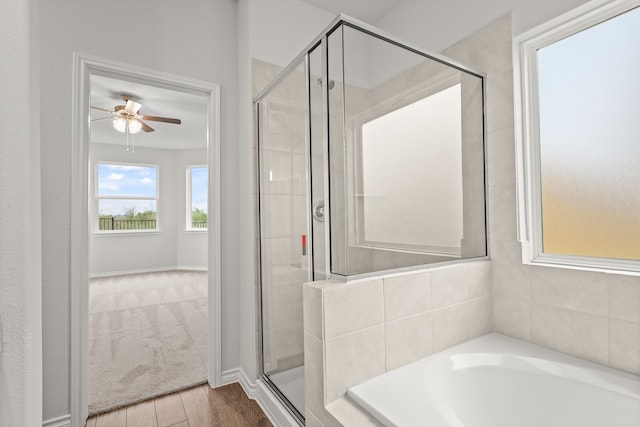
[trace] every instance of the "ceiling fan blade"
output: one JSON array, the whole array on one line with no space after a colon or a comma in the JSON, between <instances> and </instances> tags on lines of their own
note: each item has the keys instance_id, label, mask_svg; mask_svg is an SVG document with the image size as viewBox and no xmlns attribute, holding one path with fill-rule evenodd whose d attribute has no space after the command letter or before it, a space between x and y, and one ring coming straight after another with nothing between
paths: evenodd
<instances>
[{"instance_id":1,"label":"ceiling fan blade","mask_svg":"<svg viewBox=\"0 0 640 427\"><path fill-rule=\"evenodd\" d=\"M181 124L181 120L179 119L161 117L153 116L142 116L142 119L150 121L154 121L161 122L176 124Z\"/></svg>"},{"instance_id":2,"label":"ceiling fan blade","mask_svg":"<svg viewBox=\"0 0 640 427\"><path fill-rule=\"evenodd\" d=\"M99 107L93 106L91 106L91 108L107 112L114 114L115 112L111 110Z\"/></svg>"},{"instance_id":3,"label":"ceiling fan blade","mask_svg":"<svg viewBox=\"0 0 640 427\"><path fill-rule=\"evenodd\" d=\"M155 130L149 126L141 120L138 119L142 126L142 130L145 132L152 132Z\"/></svg>"},{"instance_id":4,"label":"ceiling fan blade","mask_svg":"<svg viewBox=\"0 0 640 427\"><path fill-rule=\"evenodd\" d=\"M142 105L131 100L127 100L126 104L124 108L124 111L132 115L138 114L137 113L141 106Z\"/></svg>"},{"instance_id":5,"label":"ceiling fan blade","mask_svg":"<svg viewBox=\"0 0 640 427\"><path fill-rule=\"evenodd\" d=\"M114 117L110 116L112 117L104 117L93 119L91 119L92 123L94 121L104 120L107 119L114 120Z\"/></svg>"}]
</instances>

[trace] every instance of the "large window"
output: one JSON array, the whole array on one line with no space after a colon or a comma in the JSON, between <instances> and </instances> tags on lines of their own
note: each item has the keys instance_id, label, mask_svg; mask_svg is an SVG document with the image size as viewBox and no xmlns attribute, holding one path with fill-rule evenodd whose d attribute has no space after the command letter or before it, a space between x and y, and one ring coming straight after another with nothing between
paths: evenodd
<instances>
[{"instance_id":1,"label":"large window","mask_svg":"<svg viewBox=\"0 0 640 427\"><path fill-rule=\"evenodd\" d=\"M208 218L207 214L208 206L208 168L205 166L190 166L187 171L188 190L187 191L188 196L187 207L187 229L196 230L207 230L208 226Z\"/></svg>"},{"instance_id":2,"label":"large window","mask_svg":"<svg viewBox=\"0 0 640 427\"><path fill-rule=\"evenodd\" d=\"M157 230L158 170L157 166L98 163L97 168L97 186L96 197L98 217L97 230L107 232Z\"/></svg>"},{"instance_id":3,"label":"large window","mask_svg":"<svg viewBox=\"0 0 640 427\"><path fill-rule=\"evenodd\" d=\"M541 261L637 270L640 257L640 128L640 44L634 42L640 39L640 8L630 9L630 5L637 6L639 2L617 1L521 42L524 97L525 160L528 167L528 177L529 225L528 236L532 242L533 258Z\"/></svg>"}]
</instances>

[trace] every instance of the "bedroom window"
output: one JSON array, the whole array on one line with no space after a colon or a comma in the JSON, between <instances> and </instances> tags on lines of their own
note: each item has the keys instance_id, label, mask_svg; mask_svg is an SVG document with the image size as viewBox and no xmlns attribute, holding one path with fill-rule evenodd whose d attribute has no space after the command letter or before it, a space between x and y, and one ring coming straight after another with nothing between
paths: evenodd
<instances>
[{"instance_id":1,"label":"bedroom window","mask_svg":"<svg viewBox=\"0 0 640 427\"><path fill-rule=\"evenodd\" d=\"M205 166L190 166L187 170L187 230L204 231L208 230L208 218L207 214L208 208L208 168Z\"/></svg>"},{"instance_id":2,"label":"bedroom window","mask_svg":"<svg viewBox=\"0 0 640 427\"><path fill-rule=\"evenodd\" d=\"M520 235L530 250L530 261L616 269L640 270L640 170L637 164L640 152L640 46L631 42L640 38L640 2L618 1L594 8L591 3L576 11L574 20L567 18L564 24L549 25L550 31L535 29L519 38L521 95L523 103L520 148L523 161L519 174L521 194Z\"/></svg>"},{"instance_id":3,"label":"bedroom window","mask_svg":"<svg viewBox=\"0 0 640 427\"><path fill-rule=\"evenodd\" d=\"M158 230L157 215L158 187L158 166L124 164L98 163L97 168L97 185L96 198L98 217L98 232L134 232Z\"/></svg>"}]
</instances>

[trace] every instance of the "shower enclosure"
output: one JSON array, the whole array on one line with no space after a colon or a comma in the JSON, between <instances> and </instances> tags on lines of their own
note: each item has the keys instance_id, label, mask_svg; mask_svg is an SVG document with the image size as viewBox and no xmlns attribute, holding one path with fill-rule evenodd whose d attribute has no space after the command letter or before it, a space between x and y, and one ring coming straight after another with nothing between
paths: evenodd
<instances>
[{"instance_id":1,"label":"shower enclosure","mask_svg":"<svg viewBox=\"0 0 640 427\"><path fill-rule=\"evenodd\" d=\"M484 75L438 54L429 54L398 42L374 28L341 15L255 98L258 187L259 259L262 357L261 364L263 379L302 423L304 419L304 348L302 292L304 282L328 279L349 280L390 270L403 270L435 263L447 263L487 256L484 100Z\"/></svg>"}]
</instances>

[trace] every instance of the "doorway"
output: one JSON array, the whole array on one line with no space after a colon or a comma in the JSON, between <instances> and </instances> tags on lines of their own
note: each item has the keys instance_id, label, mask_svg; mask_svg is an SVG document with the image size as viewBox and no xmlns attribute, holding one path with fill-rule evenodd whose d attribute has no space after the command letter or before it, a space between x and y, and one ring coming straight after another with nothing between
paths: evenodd
<instances>
[{"instance_id":1,"label":"doorway","mask_svg":"<svg viewBox=\"0 0 640 427\"><path fill-rule=\"evenodd\" d=\"M93 231L100 229L92 215L98 211L86 208L97 201L90 189L97 189L95 170L90 160L91 146L91 89L92 79L111 79L199 97L206 111L204 121L206 144L206 163L209 167L208 180L208 199L207 210L209 214L208 229L206 236L207 255L204 263L209 273L206 283L208 314L207 327L208 331L206 364L207 368L207 381L214 387L219 384L221 375L220 322L220 243L219 202L220 198L219 153L219 87L214 84L75 53L74 59L73 135L72 184L72 207L71 254L71 408L72 427L83 426L88 414L88 374L89 348L88 331L89 309L89 277L100 269L90 263L89 249ZM158 220L161 228L162 213L158 211ZM139 144L143 143L143 138L134 137ZM128 249L135 252L135 246L129 245ZM202 160L195 164L190 166L202 166ZM161 115L147 109L148 114ZM157 179L162 183L162 173ZM125 134L120 134L124 143ZM126 267L124 271L136 269ZM143 150L142 144L136 149Z\"/></svg>"},{"instance_id":2,"label":"doorway","mask_svg":"<svg viewBox=\"0 0 640 427\"><path fill-rule=\"evenodd\" d=\"M139 83L91 75L91 140L89 152L89 225L90 229L89 264L89 413L94 414L201 384L207 379L207 294L208 172L206 134L207 105L205 97Z\"/></svg>"}]
</instances>

